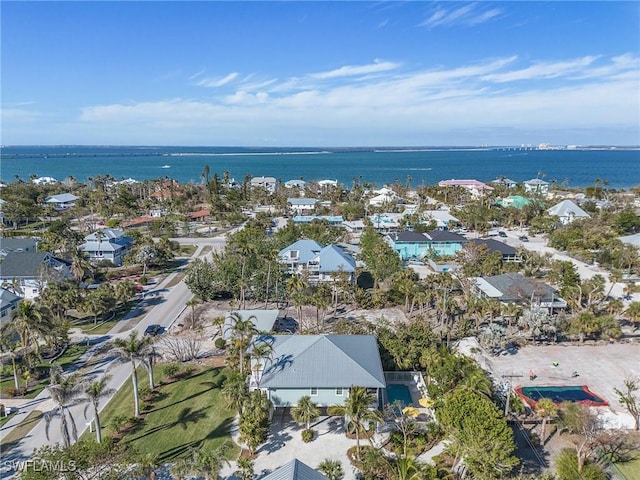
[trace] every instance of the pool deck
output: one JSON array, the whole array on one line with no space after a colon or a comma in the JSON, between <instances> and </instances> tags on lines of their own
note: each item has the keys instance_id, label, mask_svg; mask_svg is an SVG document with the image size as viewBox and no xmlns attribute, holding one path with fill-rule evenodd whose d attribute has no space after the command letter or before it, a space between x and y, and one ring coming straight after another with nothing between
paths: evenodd
<instances>
[{"instance_id":1,"label":"pool deck","mask_svg":"<svg viewBox=\"0 0 640 480\"><path fill-rule=\"evenodd\" d=\"M629 419L623 419L625 425L633 419L619 403L614 388L623 388L625 379L640 375L640 342L635 343L589 344L582 345L568 344L529 346L521 348L515 355L493 356L482 350L474 355L481 367L490 372L496 381L510 381L512 386L570 386L587 385L592 392L608 401L609 407L596 407ZM529 379L529 370L535 372L535 380ZM578 371L578 377L571 376L573 371ZM552 363L557 362L557 367Z\"/></svg>"}]
</instances>

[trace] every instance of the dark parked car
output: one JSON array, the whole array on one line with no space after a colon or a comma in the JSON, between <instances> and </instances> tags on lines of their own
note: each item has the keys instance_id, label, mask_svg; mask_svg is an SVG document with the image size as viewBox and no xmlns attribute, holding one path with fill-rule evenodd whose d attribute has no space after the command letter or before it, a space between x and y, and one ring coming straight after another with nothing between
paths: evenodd
<instances>
[{"instance_id":1,"label":"dark parked car","mask_svg":"<svg viewBox=\"0 0 640 480\"><path fill-rule=\"evenodd\" d=\"M528 242L529 240L527 236L520 236L519 239L522 242Z\"/></svg>"},{"instance_id":2,"label":"dark parked car","mask_svg":"<svg viewBox=\"0 0 640 480\"><path fill-rule=\"evenodd\" d=\"M503 231L499 231L498 234L499 238L500 237L506 238L507 237L507 233Z\"/></svg>"},{"instance_id":3,"label":"dark parked car","mask_svg":"<svg viewBox=\"0 0 640 480\"><path fill-rule=\"evenodd\" d=\"M161 334L164 332L164 328L160 325L156 324L152 324L147 327L144 332L144 335L156 336Z\"/></svg>"}]
</instances>

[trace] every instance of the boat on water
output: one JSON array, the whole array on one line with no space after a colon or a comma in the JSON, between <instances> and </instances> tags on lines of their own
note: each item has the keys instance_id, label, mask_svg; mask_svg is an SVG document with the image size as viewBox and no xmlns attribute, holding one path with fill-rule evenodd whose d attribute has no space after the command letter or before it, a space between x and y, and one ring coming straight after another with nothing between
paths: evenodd
<instances>
[{"instance_id":1,"label":"boat on water","mask_svg":"<svg viewBox=\"0 0 640 480\"><path fill-rule=\"evenodd\" d=\"M164 165L160 168L167 169L172 167L169 165Z\"/></svg>"}]
</instances>

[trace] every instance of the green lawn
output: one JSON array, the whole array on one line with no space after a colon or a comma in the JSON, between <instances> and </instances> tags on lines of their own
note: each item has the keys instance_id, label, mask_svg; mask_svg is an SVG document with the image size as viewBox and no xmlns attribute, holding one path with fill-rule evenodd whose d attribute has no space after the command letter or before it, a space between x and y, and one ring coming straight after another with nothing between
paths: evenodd
<instances>
[{"instance_id":1,"label":"green lawn","mask_svg":"<svg viewBox=\"0 0 640 480\"><path fill-rule=\"evenodd\" d=\"M39 373L40 377L37 381L31 380L29 390L25 398L35 398L49 383L49 371L52 365L48 361L44 361L35 367ZM66 371L89 347L84 344L73 344L68 347L63 355L54 362L59 365ZM0 393L6 390L14 387L14 380L11 366L7 366L3 371L4 375L0 384ZM20 386L23 386L22 378L19 378Z\"/></svg>"},{"instance_id":2,"label":"green lawn","mask_svg":"<svg viewBox=\"0 0 640 480\"><path fill-rule=\"evenodd\" d=\"M209 451L226 441L232 443L229 432L235 413L226 407L220 393L220 384L224 378L220 368L202 368L194 370L191 375L157 387L157 393L139 424L125 434L122 441L129 442L139 453L156 455L160 461L167 461L187 455L190 448L204 448ZM105 408L100 416L105 435L115 434L111 424L114 417L121 415L131 416L133 412L133 398L131 382L129 380ZM141 369L139 373L139 388L148 387L148 375ZM235 444L229 454L229 458L235 458L240 449ZM156 383L160 379L161 365L156 370ZM85 431L85 436L94 434Z\"/></svg>"},{"instance_id":3,"label":"green lawn","mask_svg":"<svg viewBox=\"0 0 640 480\"><path fill-rule=\"evenodd\" d=\"M17 425L2 439L2 443L0 445L0 453L5 454L15 446L37 425L42 418L43 414L40 410L32 410L21 423Z\"/></svg>"},{"instance_id":4,"label":"green lawn","mask_svg":"<svg viewBox=\"0 0 640 480\"><path fill-rule=\"evenodd\" d=\"M193 255L195 252L197 248L195 245L181 245L179 251L179 255L181 256L185 256L189 257Z\"/></svg>"},{"instance_id":5,"label":"green lawn","mask_svg":"<svg viewBox=\"0 0 640 480\"><path fill-rule=\"evenodd\" d=\"M624 476L629 480L636 479L640 479L640 458L637 458L628 462L614 464Z\"/></svg>"}]
</instances>

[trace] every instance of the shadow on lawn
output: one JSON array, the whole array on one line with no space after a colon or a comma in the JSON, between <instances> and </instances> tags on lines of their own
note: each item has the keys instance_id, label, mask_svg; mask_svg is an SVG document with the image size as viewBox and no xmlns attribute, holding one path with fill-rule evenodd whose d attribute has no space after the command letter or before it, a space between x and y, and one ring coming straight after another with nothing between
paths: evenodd
<instances>
[{"instance_id":1,"label":"shadow on lawn","mask_svg":"<svg viewBox=\"0 0 640 480\"><path fill-rule=\"evenodd\" d=\"M139 432L142 434L135 436L133 436L127 441L131 442L135 441L163 430L169 429L179 425L185 431L191 423L195 424L199 421L205 419L207 415L206 411L209 409L204 407L198 410L192 411L191 407L185 407L180 412L177 419L175 421L156 426L144 432ZM142 427L142 423L136 425L140 428Z\"/></svg>"},{"instance_id":2,"label":"shadow on lawn","mask_svg":"<svg viewBox=\"0 0 640 480\"><path fill-rule=\"evenodd\" d=\"M205 441L224 437L229 435L229 432L233 423L233 418L227 418L207 435L199 440L183 443L184 444L165 450L158 455L158 461L168 461L185 455L192 449L201 447Z\"/></svg>"}]
</instances>

